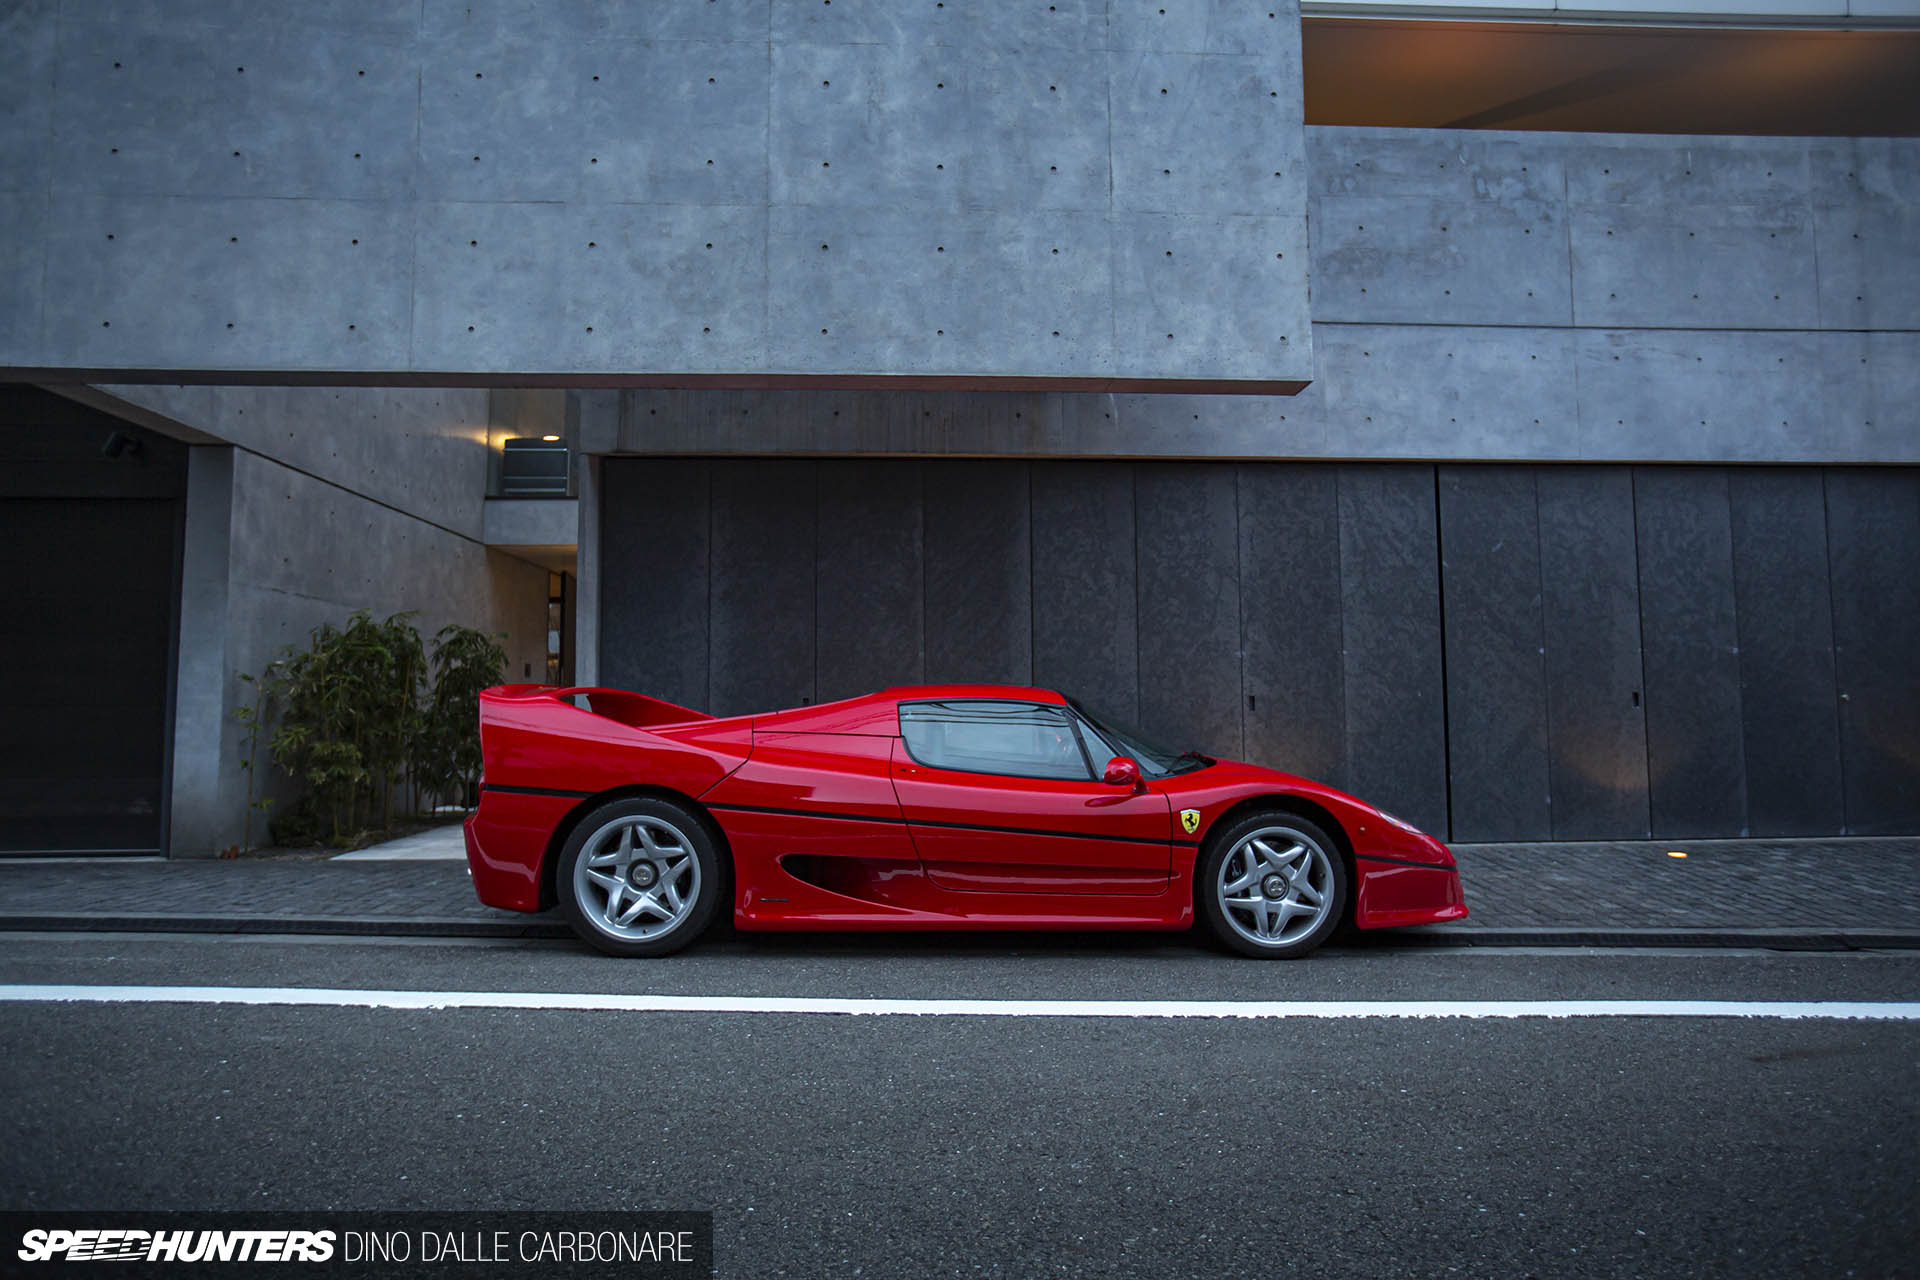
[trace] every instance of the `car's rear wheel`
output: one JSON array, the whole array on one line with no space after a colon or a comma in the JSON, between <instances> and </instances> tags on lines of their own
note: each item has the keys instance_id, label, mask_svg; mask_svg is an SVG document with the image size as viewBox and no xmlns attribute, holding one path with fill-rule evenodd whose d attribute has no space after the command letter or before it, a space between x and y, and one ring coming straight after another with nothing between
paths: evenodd
<instances>
[{"instance_id":1,"label":"car's rear wheel","mask_svg":"<svg viewBox=\"0 0 1920 1280\"><path fill-rule=\"evenodd\" d=\"M618 956L659 956L682 948L704 932L726 894L725 873L711 836L699 819L676 803L658 798L637 798L608 803L588 814L564 844L556 876L561 906L576 934L601 951Z\"/></svg>"},{"instance_id":2,"label":"car's rear wheel","mask_svg":"<svg viewBox=\"0 0 1920 1280\"><path fill-rule=\"evenodd\" d=\"M1350 879L1336 843L1316 824L1283 810L1253 813L1210 835L1196 872L1196 895L1200 912L1212 933L1226 946L1247 956L1276 959L1297 958L1310 954L1334 932L1346 914Z\"/></svg>"}]
</instances>

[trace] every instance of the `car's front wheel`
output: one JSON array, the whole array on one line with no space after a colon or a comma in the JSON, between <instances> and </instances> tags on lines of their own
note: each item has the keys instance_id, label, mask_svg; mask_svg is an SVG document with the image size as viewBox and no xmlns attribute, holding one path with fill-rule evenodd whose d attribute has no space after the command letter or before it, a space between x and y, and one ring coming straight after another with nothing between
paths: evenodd
<instances>
[{"instance_id":1,"label":"car's front wheel","mask_svg":"<svg viewBox=\"0 0 1920 1280\"><path fill-rule=\"evenodd\" d=\"M561 906L576 934L600 951L619 956L660 956L682 948L704 932L726 894L725 874L711 835L697 817L670 801L651 797L609 802L586 816L565 842L555 874Z\"/></svg>"},{"instance_id":2,"label":"car's front wheel","mask_svg":"<svg viewBox=\"0 0 1920 1280\"><path fill-rule=\"evenodd\" d=\"M1210 835L1195 874L1199 912L1213 934L1226 946L1247 956L1276 959L1304 957L1321 945L1337 929L1347 910L1349 877L1337 845L1318 825L1283 810L1253 813Z\"/></svg>"}]
</instances>

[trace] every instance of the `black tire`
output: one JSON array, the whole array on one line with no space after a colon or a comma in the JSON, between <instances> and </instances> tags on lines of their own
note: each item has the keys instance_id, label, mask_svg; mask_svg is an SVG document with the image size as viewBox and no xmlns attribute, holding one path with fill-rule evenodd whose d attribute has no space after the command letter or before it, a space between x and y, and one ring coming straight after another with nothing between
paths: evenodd
<instances>
[{"instance_id":1,"label":"black tire","mask_svg":"<svg viewBox=\"0 0 1920 1280\"><path fill-rule=\"evenodd\" d=\"M1195 868L1196 911L1218 942L1242 955L1264 959L1297 959L1309 955L1326 941L1348 916L1351 879L1338 845L1320 826L1288 811L1267 810L1251 813L1209 834Z\"/></svg>"},{"instance_id":2,"label":"black tire","mask_svg":"<svg viewBox=\"0 0 1920 1280\"><path fill-rule=\"evenodd\" d=\"M583 941L606 954L625 957L662 956L681 949L701 935L731 896L727 867L706 824L686 807L668 800L648 797L612 801L592 811L577 825L560 852L555 882L559 904L573 930Z\"/></svg>"}]
</instances>

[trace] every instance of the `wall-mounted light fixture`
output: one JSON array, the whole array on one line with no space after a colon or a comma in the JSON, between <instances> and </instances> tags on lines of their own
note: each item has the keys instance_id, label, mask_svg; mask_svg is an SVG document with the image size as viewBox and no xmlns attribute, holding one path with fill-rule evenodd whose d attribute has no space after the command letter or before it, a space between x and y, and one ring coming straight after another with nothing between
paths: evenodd
<instances>
[{"instance_id":1,"label":"wall-mounted light fixture","mask_svg":"<svg viewBox=\"0 0 1920 1280\"><path fill-rule=\"evenodd\" d=\"M137 436L122 430L114 430L108 436L102 446L101 453L103 457L110 459L125 457L136 459L142 455L143 443Z\"/></svg>"}]
</instances>

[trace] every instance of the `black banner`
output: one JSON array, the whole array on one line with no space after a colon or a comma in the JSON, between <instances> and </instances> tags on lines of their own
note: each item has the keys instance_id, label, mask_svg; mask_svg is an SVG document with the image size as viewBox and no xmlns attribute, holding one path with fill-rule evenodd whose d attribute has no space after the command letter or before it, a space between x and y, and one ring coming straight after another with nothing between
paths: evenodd
<instances>
[{"instance_id":1,"label":"black banner","mask_svg":"<svg viewBox=\"0 0 1920 1280\"><path fill-rule=\"evenodd\" d=\"M44 1213L0 1211L0 1276L68 1275L67 1262L88 1262L87 1276L278 1275L346 1277L571 1274L653 1280L710 1276L714 1260L711 1212L215 1212Z\"/></svg>"}]
</instances>

